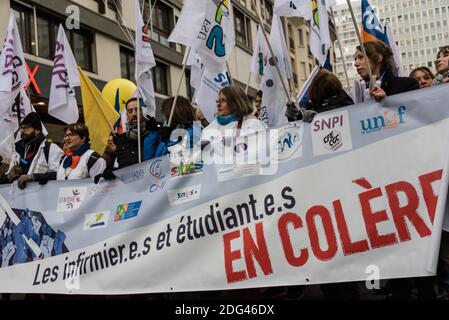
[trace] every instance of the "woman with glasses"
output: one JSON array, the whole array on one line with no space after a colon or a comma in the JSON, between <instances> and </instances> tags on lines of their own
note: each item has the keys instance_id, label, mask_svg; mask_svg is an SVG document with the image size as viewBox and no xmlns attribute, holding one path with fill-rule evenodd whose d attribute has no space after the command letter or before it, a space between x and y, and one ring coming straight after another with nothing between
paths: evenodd
<instances>
[{"instance_id":1,"label":"woman with glasses","mask_svg":"<svg viewBox=\"0 0 449 320\"><path fill-rule=\"evenodd\" d=\"M69 180L89 178L93 179L103 174L103 172L106 168L106 162L99 154L92 150L89 141L89 130L84 124L80 123L67 125L64 130L65 151L65 155L62 160L59 168L57 172L57 180Z\"/></svg>"},{"instance_id":2,"label":"woman with glasses","mask_svg":"<svg viewBox=\"0 0 449 320\"><path fill-rule=\"evenodd\" d=\"M203 130L202 141L211 141L209 142L220 140L223 142L225 138L243 136L262 130L267 129L264 123L256 118L253 114L254 109L245 92L239 87L234 85L223 88L219 93L219 97L217 101L217 111L215 120L207 127Z\"/></svg>"}]
</instances>

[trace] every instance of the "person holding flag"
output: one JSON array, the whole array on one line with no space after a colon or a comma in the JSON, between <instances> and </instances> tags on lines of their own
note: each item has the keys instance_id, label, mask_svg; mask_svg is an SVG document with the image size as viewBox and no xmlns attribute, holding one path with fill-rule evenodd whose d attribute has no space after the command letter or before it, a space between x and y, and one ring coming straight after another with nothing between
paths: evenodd
<instances>
[{"instance_id":1,"label":"person holding flag","mask_svg":"<svg viewBox=\"0 0 449 320\"><path fill-rule=\"evenodd\" d=\"M397 46L390 28L386 26L384 28L380 23L378 17L377 17L373 7L371 5L368 0L362 0L361 5L362 9L361 13L362 15L361 38L363 43L375 41L379 41L390 47L393 53L393 73L397 76L404 76L405 74L403 70Z\"/></svg>"}]
</instances>

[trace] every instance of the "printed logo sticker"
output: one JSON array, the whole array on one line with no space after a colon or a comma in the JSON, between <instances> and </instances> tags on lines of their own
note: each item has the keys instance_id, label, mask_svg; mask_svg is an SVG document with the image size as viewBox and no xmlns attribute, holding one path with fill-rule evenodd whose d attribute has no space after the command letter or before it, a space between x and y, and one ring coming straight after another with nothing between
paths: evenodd
<instances>
[{"instance_id":1,"label":"printed logo sticker","mask_svg":"<svg viewBox=\"0 0 449 320\"><path fill-rule=\"evenodd\" d=\"M118 205L117 208L114 221L121 221L129 219L137 216L139 212L142 202L143 201L139 201L135 202Z\"/></svg>"},{"instance_id":2,"label":"printed logo sticker","mask_svg":"<svg viewBox=\"0 0 449 320\"><path fill-rule=\"evenodd\" d=\"M399 106L396 111L386 110L380 115L376 116L366 119L360 121L361 128L361 132L364 134L380 131L386 129L390 129L399 127L401 125L406 123L405 119L405 115L406 107L404 106Z\"/></svg>"},{"instance_id":3,"label":"printed logo sticker","mask_svg":"<svg viewBox=\"0 0 449 320\"><path fill-rule=\"evenodd\" d=\"M352 143L348 111L347 110L324 115L316 115L311 125L312 133L311 131L314 155L316 156L330 154L337 152L347 151L352 149Z\"/></svg>"},{"instance_id":4,"label":"printed logo sticker","mask_svg":"<svg viewBox=\"0 0 449 320\"><path fill-rule=\"evenodd\" d=\"M287 160L293 157L298 157L302 156L302 137L303 127L302 125L298 128L296 127L282 128L278 130L278 137L272 141L271 148L272 148L271 153L277 155L277 160ZM276 157L271 157L274 159Z\"/></svg>"},{"instance_id":5,"label":"printed logo sticker","mask_svg":"<svg viewBox=\"0 0 449 320\"><path fill-rule=\"evenodd\" d=\"M182 164L176 167L172 167L171 172L171 176L172 178L177 177L188 175L196 173L202 173L204 169L204 164L202 163L192 163L194 162L186 164Z\"/></svg>"},{"instance_id":6,"label":"printed logo sticker","mask_svg":"<svg viewBox=\"0 0 449 320\"><path fill-rule=\"evenodd\" d=\"M169 202L171 205L175 205L188 202L199 199L201 190L201 185L197 185L193 186L179 189L169 190L168 193L168 198Z\"/></svg>"},{"instance_id":7,"label":"printed logo sticker","mask_svg":"<svg viewBox=\"0 0 449 320\"><path fill-rule=\"evenodd\" d=\"M109 211L105 211L103 212L88 214L86 214L85 217L83 229L84 231L97 229L106 228L109 219L110 213Z\"/></svg>"},{"instance_id":8,"label":"printed logo sticker","mask_svg":"<svg viewBox=\"0 0 449 320\"><path fill-rule=\"evenodd\" d=\"M156 180L156 183L151 184L149 189L151 193L153 193L161 189L164 189L166 183L165 178L166 178L166 174L164 171L163 165L163 161L159 159L150 164L149 173L151 177L155 180Z\"/></svg>"},{"instance_id":9,"label":"printed logo sticker","mask_svg":"<svg viewBox=\"0 0 449 320\"><path fill-rule=\"evenodd\" d=\"M81 205L86 195L87 191L87 187L76 187L74 188L60 188L59 193L57 207L57 212L66 212L78 209Z\"/></svg>"},{"instance_id":10,"label":"printed logo sticker","mask_svg":"<svg viewBox=\"0 0 449 320\"><path fill-rule=\"evenodd\" d=\"M128 171L127 171L120 176L119 177L120 180L125 184L127 184L143 180L145 175L145 170L142 168L138 168L140 169L136 169Z\"/></svg>"},{"instance_id":11,"label":"printed logo sticker","mask_svg":"<svg viewBox=\"0 0 449 320\"><path fill-rule=\"evenodd\" d=\"M252 176L259 175L260 171L260 164L250 164L246 165L239 165L233 166L229 168L219 169L217 173L217 179L219 182L223 182L242 178Z\"/></svg>"}]
</instances>

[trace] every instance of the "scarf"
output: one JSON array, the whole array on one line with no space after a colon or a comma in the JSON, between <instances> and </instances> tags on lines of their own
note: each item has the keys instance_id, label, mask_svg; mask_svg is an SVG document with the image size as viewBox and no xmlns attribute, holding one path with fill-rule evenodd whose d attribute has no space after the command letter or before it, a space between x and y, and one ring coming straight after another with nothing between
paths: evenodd
<instances>
[{"instance_id":1,"label":"scarf","mask_svg":"<svg viewBox=\"0 0 449 320\"><path fill-rule=\"evenodd\" d=\"M38 151L40 146L45 139L44 133L41 133L28 142L20 141L16 146L16 150L20 155L20 165L22 169L22 172L28 172L29 169L34 158Z\"/></svg>"},{"instance_id":2,"label":"scarf","mask_svg":"<svg viewBox=\"0 0 449 320\"><path fill-rule=\"evenodd\" d=\"M74 152L70 151L72 150L67 150L66 153L66 158L64 159L63 166L64 169L70 167L73 169L75 169L79 163L80 159L81 156L90 149L91 145L88 143L84 143L79 149Z\"/></svg>"},{"instance_id":3,"label":"scarf","mask_svg":"<svg viewBox=\"0 0 449 320\"><path fill-rule=\"evenodd\" d=\"M219 115L217 117L217 121L220 125L224 126L227 125L232 122L240 120L240 117L234 114L230 114L232 115L223 116Z\"/></svg>"},{"instance_id":4,"label":"scarf","mask_svg":"<svg viewBox=\"0 0 449 320\"><path fill-rule=\"evenodd\" d=\"M127 126L127 130L126 134L128 138L134 141L137 141L138 139L138 130L137 125L133 125L128 123ZM146 127L145 123L144 121L141 125L141 136L142 138L146 136L148 132L147 125Z\"/></svg>"}]
</instances>

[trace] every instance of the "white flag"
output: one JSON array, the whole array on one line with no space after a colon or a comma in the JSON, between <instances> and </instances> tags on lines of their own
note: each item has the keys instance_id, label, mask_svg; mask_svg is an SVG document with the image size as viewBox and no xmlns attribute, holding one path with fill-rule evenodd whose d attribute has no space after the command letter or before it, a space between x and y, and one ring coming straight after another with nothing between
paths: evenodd
<instances>
[{"instance_id":1,"label":"white flag","mask_svg":"<svg viewBox=\"0 0 449 320\"><path fill-rule=\"evenodd\" d=\"M191 70L190 75L190 85L195 91L193 99L193 101L196 101L197 94L201 84L202 76L204 71L204 67L195 51L196 50L191 49L188 57L186 65L190 66Z\"/></svg>"},{"instance_id":2,"label":"white flag","mask_svg":"<svg viewBox=\"0 0 449 320\"><path fill-rule=\"evenodd\" d=\"M135 53L136 67L136 74L135 74L139 92L139 97L144 100L146 107L143 111L144 114L154 117L156 112L156 106L153 79L151 70L156 64L148 33L148 29L144 23L141 12L139 0L135 0L136 18L136 49Z\"/></svg>"},{"instance_id":3,"label":"white flag","mask_svg":"<svg viewBox=\"0 0 449 320\"><path fill-rule=\"evenodd\" d=\"M235 36L233 24L232 9L231 0L185 0L183 7L177 23L168 40L174 42L188 46L195 50L203 63L210 71L220 72L226 69L226 62L230 54L231 50L235 45Z\"/></svg>"},{"instance_id":4,"label":"white flag","mask_svg":"<svg viewBox=\"0 0 449 320\"><path fill-rule=\"evenodd\" d=\"M394 38L391 28L387 25L386 24L385 29L390 48L392 49L394 60L396 70L394 70L397 74L397 76L402 77L408 76L404 73L403 67L400 58L400 56L399 51Z\"/></svg>"},{"instance_id":5,"label":"white flag","mask_svg":"<svg viewBox=\"0 0 449 320\"><path fill-rule=\"evenodd\" d=\"M290 62L289 54L285 40L285 37L280 17L274 13L272 20L270 36L269 40L275 56L282 75L284 78L291 79L292 77L292 70Z\"/></svg>"},{"instance_id":6,"label":"white flag","mask_svg":"<svg viewBox=\"0 0 449 320\"><path fill-rule=\"evenodd\" d=\"M263 93L261 108L259 119L269 127L280 125L289 122L285 116L286 106L288 99L285 94L280 78L272 59L269 59L269 63L267 64L263 78L262 77L261 89Z\"/></svg>"},{"instance_id":7,"label":"white flag","mask_svg":"<svg viewBox=\"0 0 449 320\"><path fill-rule=\"evenodd\" d=\"M256 82L260 84L262 77L264 73L264 68L267 62L267 53L264 36L260 25L259 25L255 44L253 53L251 69L251 72L255 77Z\"/></svg>"},{"instance_id":8,"label":"white flag","mask_svg":"<svg viewBox=\"0 0 449 320\"><path fill-rule=\"evenodd\" d=\"M200 108L208 122L212 122L215 118L215 114L217 111L217 100L219 95L219 91L223 88L229 86L229 81L227 76L226 71L219 72L211 71L207 68L205 68L198 91L198 94L196 94L196 98L199 109Z\"/></svg>"},{"instance_id":9,"label":"white flag","mask_svg":"<svg viewBox=\"0 0 449 320\"><path fill-rule=\"evenodd\" d=\"M293 17L293 16L302 17L306 20L310 20L312 16L312 4L311 0L275 0L274 13L280 16Z\"/></svg>"},{"instance_id":10,"label":"white flag","mask_svg":"<svg viewBox=\"0 0 449 320\"><path fill-rule=\"evenodd\" d=\"M0 116L2 116L8 112L19 92L20 88L25 86L29 82L29 77L26 68L26 63L24 57L22 46L17 25L14 14L11 12L4 44L0 57Z\"/></svg>"},{"instance_id":11,"label":"white flag","mask_svg":"<svg viewBox=\"0 0 449 320\"><path fill-rule=\"evenodd\" d=\"M76 123L79 118L79 113L78 106L75 95L75 87L80 86L80 80L76 61L67 38L62 24L60 24L56 43L54 63L52 77L50 96L49 100L48 113L58 119L68 124Z\"/></svg>"},{"instance_id":12,"label":"white flag","mask_svg":"<svg viewBox=\"0 0 449 320\"><path fill-rule=\"evenodd\" d=\"M312 53L319 62L320 66L324 66L327 58L327 54L330 47L330 40L328 20L329 19L325 0L312 0L312 16L311 23L310 44L310 48Z\"/></svg>"}]
</instances>

